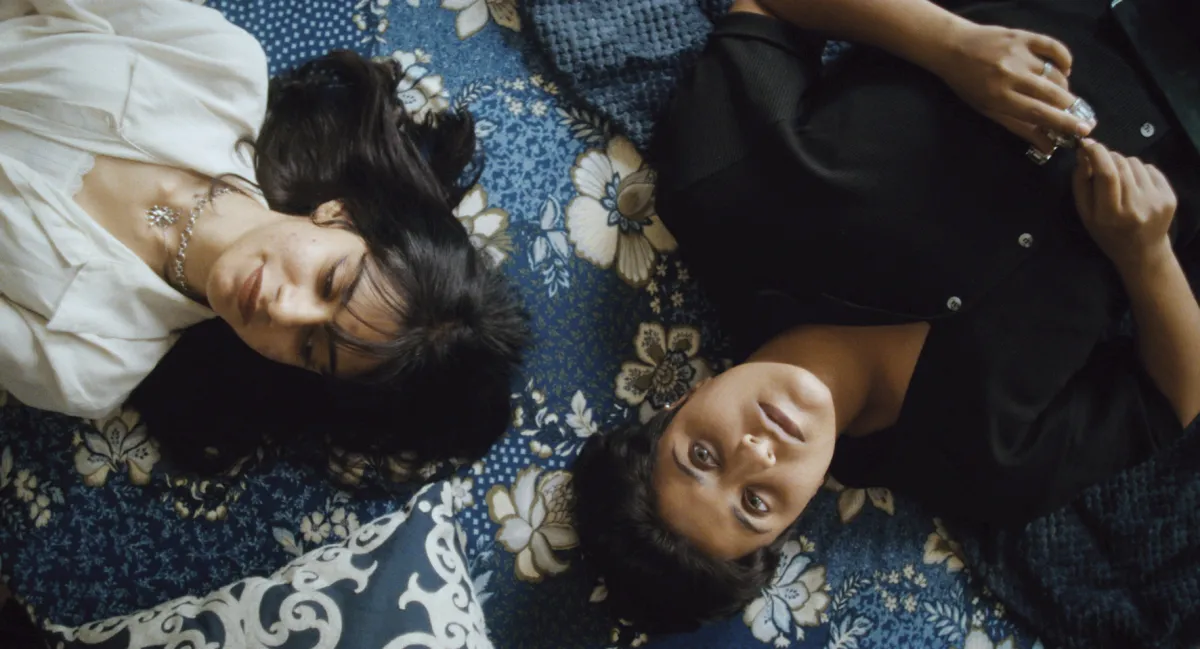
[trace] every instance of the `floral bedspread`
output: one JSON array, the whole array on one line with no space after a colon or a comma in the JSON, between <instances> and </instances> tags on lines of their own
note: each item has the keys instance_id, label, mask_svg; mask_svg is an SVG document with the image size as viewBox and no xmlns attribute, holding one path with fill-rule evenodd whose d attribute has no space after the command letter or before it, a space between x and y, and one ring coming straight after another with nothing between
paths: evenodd
<instances>
[{"instance_id":1,"label":"floral bedspread","mask_svg":"<svg viewBox=\"0 0 1200 649\"><path fill-rule=\"evenodd\" d=\"M403 455L378 465L345 453L329 459L330 468L348 483L380 478L412 486L436 478L422 511L445 512L460 538L468 579L461 599L482 606L491 643L501 647L661 646L1015 649L1041 646L972 577L940 522L884 489L847 489L830 480L786 552L774 582L739 617L686 636L647 638L603 614L604 588L591 580L574 550L578 541L569 516L571 462L585 439L628 417L648 417L699 380L727 366L726 347L704 299L675 254L676 242L654 214L653 173L633 146L599 119L567 102L524 37L515 0L223 0L209 3L259 37L277 71L337 46L399 60L408 72L398 91L407 108L419 116L460 104L475 112L488 168L456 213L475 241L519 283L533 315L537 338L524 381L514 387L511 430L484 460L465 466L418 466ZM104 421L84 421L35 411L0 393L0 573L37 621L81 642L91 636L67 628L156 606L170 599L219 602L265 575L286 578L313 557L404 526L405 497L367 497L338 488L320 472L295 461L285 439L269 443L226 476L201 479L175 472L154 439L171 431L146 430L133 410ZM393 591L364 590L321 613L287 619L294 646L486 646L482 629L441 637L380 635L395 626L397 597L419 597L399 579ZM437 563L435 551L380 554L379 570L416 575ZM329 635L330 609L355 631ZM421 533L446 535L446 521L426 518ZM209 628L177 610L179 630ZM321 587L355 576L325 571ZM313 637L302 634L306 623L325 629ZM228 630L206 638L222 647ZM108 634L108 646L125 646L123 638Z\"/></svg>"}]
</instances>

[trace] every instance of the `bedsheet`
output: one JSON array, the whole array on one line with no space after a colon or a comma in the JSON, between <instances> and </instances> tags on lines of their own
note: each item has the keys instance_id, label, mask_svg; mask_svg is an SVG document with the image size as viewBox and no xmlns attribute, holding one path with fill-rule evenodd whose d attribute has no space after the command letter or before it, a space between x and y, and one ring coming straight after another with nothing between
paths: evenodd
<instances>
[{"instance_id":1,"label":"bedsheet","mask_svg":"<svg viewBox=\"0 0 1200 649\"><path fill-rule=\"evenodd\" d=\"M636 147L599 117L567 101L527 40L515 0L224 0L208 3L263 41L274 73L337 46L398 60L407 72L397 91L407 109L419 116L461 105L475 112L488 167L456 212L476 243L518 283L533 315L536 341L521 382L513 386L511 429L483 460L469 464L421 465L402 455L381 463L344 453L331 454L328 467L346 485L382 479L403 487L396 495L365 495L292 458L303 451L275 439L223 476L199 477L178 472L155 441L170 430L147 430L132 409L103 421L86 421L35 411L0 391L0 575L35 619L66 646L161 646L189 639L198 646L371 647L395 646L601 647L605 646L1026 649L1043 646L1002 608L963 564L961 548L938 520L884 489L847 489L830 479L788 545L774 582L739 616L686 635L649 638L604 614L605 591L579 559L569 513L571 463L584 440L630 417L648 417L698 381L728 366L727 347L707 304L653 213L653 178Z\"/></svg>"}]
</instances>

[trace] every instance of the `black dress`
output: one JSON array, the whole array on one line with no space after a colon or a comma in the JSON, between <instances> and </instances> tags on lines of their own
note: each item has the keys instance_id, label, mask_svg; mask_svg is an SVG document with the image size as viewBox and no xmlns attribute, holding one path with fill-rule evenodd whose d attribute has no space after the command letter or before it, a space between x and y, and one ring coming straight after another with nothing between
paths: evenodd
<instances>
[{"instance_id":1,"label":"black dress","mask_svg":"<svg viewBox=\"0 0 1200 649\"><path fill-rule=\"evenodd\" d=\"M896 426L861 439L840 439L831 471L850 486L887 486L916 497L940 514L997 525L1023 521L1067 503L1084 487L1148 457L1183 430L1168 402L1143 371L1131 339L1115 335L1129 301L1114 269L1081 226L1070 191L1074 153L1062 150L1042 168L1024 158L1028 145L963 104L937 77L877 50L862 49L825 71L820 68L821 37L764 16L734 13L719 25L692 75L682 83L657 131L651 157L658 171L658 212L680 243L681 253L714 299L740 350L748 353L787 328L806 323L873 325L926 321L932 325ZM1200 258L1200 244L1190 245L1200 227L1197 154L1102 20L1104 2L1098 0L958 3L957 11L978 22L1007 25L1053 35L1069 45L1075 58L1071 88L1095 107L1100 125L1092 136L1124 154L1138 156L1163 168L1181 198L1172 235L1182 259Z\"/></svg>"}]
</instances>

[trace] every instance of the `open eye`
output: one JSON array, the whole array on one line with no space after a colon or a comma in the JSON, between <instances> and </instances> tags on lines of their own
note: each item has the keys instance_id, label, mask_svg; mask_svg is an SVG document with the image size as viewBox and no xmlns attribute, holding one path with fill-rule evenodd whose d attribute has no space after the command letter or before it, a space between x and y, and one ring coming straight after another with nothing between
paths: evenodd
<instances>
[{"instance_id":1,"label":"open eye","mask_svg":"<svg viewBox=\"0 0 1200 649\"><path fill-rule=\"evenodd\" d=\"M705 467L716 467L716 460L712 451L702 444L698 442L692 444L690 451L693 462L698 466Z\"/></svg>"},{"instance_id":2,"label":"open eye","mask_svg":"<svg viewBox=\"0 0 1200 649\"><path fill-rule=\"evenodd\" d=\"M764 514L769 513L770 509L765 500L751 490L747 490L745 493L744 500L748 509L759 514Z\"/></svg>"}]
</instances>

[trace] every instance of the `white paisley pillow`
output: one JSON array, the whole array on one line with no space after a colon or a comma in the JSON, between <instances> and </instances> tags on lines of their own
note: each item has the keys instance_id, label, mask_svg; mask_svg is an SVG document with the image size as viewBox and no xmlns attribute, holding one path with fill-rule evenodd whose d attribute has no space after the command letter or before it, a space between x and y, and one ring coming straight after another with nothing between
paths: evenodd
<instances>
[{"instance_id":1,"label":"white paisley pillow","mask_svg":"<svg viewBox=\"0 0 1200 649\"><path fill-rule=\"evenodd\" d=\"M145 647L184 646L226 649L267 646L288 649L348 648L399 649L408 647L491 648L484 616L464 559L461 531L452 518L452 490L448 481L424 487L403 510L380 518L357 529L345 542L312 550L269 577L245 579L203 596L188 596L131 615L99 621L72 628L53 626L51 646L71 648L139 649Z\"/></svg>"}]
</instances>

